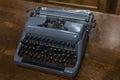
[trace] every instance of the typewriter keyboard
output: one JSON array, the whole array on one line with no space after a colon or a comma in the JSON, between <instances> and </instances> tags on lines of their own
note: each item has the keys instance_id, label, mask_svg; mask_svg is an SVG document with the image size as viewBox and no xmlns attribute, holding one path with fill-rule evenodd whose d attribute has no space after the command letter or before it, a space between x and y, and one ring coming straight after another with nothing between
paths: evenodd
<instances>
[{"instance_id":1,"label":"typewriter keyboard","mask_svg":"<svg viewBox=\"0 0 120 80\"><path fill-rule=\"evenodd\" d=\"M21 44L19 52L19 54L18 54L21 58L22 56L24 61L35 65L37 64L41 66L42 66L44 63L46 67L54 66L55 67L53 68L57 68L55 66L59 67L63 66L62 67L62 69L65 67L74 67L76 63L77 57L76 52L75 45L68 43L60 41L59 42L57 41L47 39L39 37L35 37L31 35L26 35L22 41L21 39Z\"/></svg>"}]
</instances>

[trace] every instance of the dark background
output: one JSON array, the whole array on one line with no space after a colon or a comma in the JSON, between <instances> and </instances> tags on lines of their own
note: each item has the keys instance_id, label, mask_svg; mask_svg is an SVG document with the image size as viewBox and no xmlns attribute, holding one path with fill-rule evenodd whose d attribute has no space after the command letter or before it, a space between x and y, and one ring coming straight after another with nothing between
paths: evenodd
<instances>
[{"instance_id":1,"label":"dark background","mask_svg":"<svg viewBox=\"0 0 120 80\"><path fill-rule=\"evenodd\" d=\"M88 9L92 10L97 11L108 13L115 14L120 14L120 0L26 0L28 1L32 1L40 3L45 3L49 4L60 5L70 7L75 7L81 9Z\"/></svg>"}]
</instances>

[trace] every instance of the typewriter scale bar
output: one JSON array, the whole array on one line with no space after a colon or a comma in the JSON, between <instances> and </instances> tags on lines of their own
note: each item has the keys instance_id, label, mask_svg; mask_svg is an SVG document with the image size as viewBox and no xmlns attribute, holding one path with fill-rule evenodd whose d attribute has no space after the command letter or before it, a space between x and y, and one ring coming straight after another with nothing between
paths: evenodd
<instances>
[{"instance_id":1,"label":"typewriter scale bar","mask_svg":"<svg viewBox=\"0 0 120 80\"><path fill-rule=\"evenodd\" d=\"M89 15L91 15L91 13L90 12L86 10L87 11L77 11L76 9L76 13L73 9L73 11L71 10L62 10L62 11L57 9L43 8L39 8L40 10L39 9L39 14L43 15L54 16L59 17L60 16L62 18L72 19L76 20L85 21L89 21Z\"/></svg>"}]
</instances>

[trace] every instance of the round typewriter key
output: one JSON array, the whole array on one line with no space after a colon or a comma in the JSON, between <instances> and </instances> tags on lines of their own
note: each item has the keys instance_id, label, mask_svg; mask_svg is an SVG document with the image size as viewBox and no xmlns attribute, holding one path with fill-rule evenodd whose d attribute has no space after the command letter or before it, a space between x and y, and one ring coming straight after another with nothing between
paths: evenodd
<instances>
[{"instance_id":1,"label":"round typewriter key","mask_svg":"<svg viewBox=\"0 0 120 80\"><path fill-rule=\"evenodd\" d=\"M41 55L42 59L44 56L42 53Z\"/></svg>"},{"instance_id":2,"label":"round typewriter key","mask_svg":"<svg viewBox=\"0 0 120 80\"><path fill-rule=\"evenodd\" d=\"M29 40L27 38L24 42L25 44L29 43Z\"/></svg>"},{"instance_id":3,"label":"round typewriter key","mask_svg":"<svg viewBox=\"0 0 120 80\"><path fill-rule=\"evenodd\" d=\"M28 49L28 46L26 45L22 48L27 49Z\"/></svg>"},{"instance_id":4,"label":"round typewriter key","mask_svg":"<svg viewBox=\"0 0 120 80\"><path fill-rule=\"evenodd\" d=\"M70 52L70 54L71 56L75 54L74 52Z\"/></svg>"},{"instance_id":5,"label":"round typewriter key","mask_svg":"<svg viewBox=\"0 0 120 80\"><path fill-rule=\"evenodd\" d=\"M32 48L33 47L29 46L28 49L31 50Z\"/></svg>"},{"instance_id":6,"label":"round typewriter key","mask_svg":"<svg viewBox=\"0 0 120 80\"><path fill-rule=\"evenodd\" d=\"M37 60L39 60L41 57L39 54L36 59Z\"/></svg>"},{"instance_id":7,"label":"round typewriter key","mask_svg":"<svg viewBox=\"0 0 120 80\"><path fill-rule=\"evenodd\" d=\"M76 59L77 59L77 56L75 55L71 58Z\"/></svg>"},{"instance_id":8,"label":"round typewriter key","mask_svg":"<svg viewBox=\"0 0 120 80\"><path fill-rule=\"evenodd\" d=\"M41 54L44 54L44 51L41 51Z\"/></svg>"},{"instance_id":9,"label":"round typewriter key","mask_svg":"<svg viewBox=\"0 0 120 80\"><path fill-rule=\"evenodd\" d=\"M64 57L65 57L65 53L62 53L61 56Z\"/></svg>"},{"instance_id":10,"label":"round typewriter key","mask_svg":"<svg viewBox=\"0 0 120 80\"><path fill-rule=\"evenodd\" d=\"M70 54L70 51L68 50L65 52L68 54Z\"/></svg>"},{"instance_id":11,"label":"round typewriter key","mask_svg":"<svg viewBox=\"0 0 120 80\"><path fill-rule=\"evenodd\" d=\"M39 55L41 56L40 60L43 61L44 59L44 55L43 54Z\"/></svg>"},{"instance_id":12,"label":"round typewriter key","mask_svg":"<svg viewBox=\"0 0 120 80\"><path fill-rule=\"evenodd\" d=\"M69 58L70 56L70 54L66 54L68 55L65 57Z\"/></svg>"},{"instance_id":13,"label":"round typewriter key","mask_svg":"<svg viewBox=\"0 0 120 80\"><path fill-rule=\"evenodd\" d=\"M32 44L32 40L29 40L29 44L31 45Z\"/></svg>"},{"instance_id":14,"label":"round typewriter key","mask_svg":"<svg viewBox=\"0 0 120 80\"><path fill-rule=\"evenodd\" d=\"M22 48L26 45L23 44L21 44L21 48Z\"/></svg>"},{"instance_id":15,"label":"round typewriter key","mask_svg":"<svg viewBox=\"0 0 120 80\"><path fill-rule=\"evenodd\" d=\"M63 62L66 62L66 59L64 57Z\"/></svg>"},{"instance_id":16,"label":"round typewriter key","mask_svg":"<svg viewBox=\"0 0 120 80\"><path fill-rule=\"evenodd\" d=\"M36 40L33 40L32 44L35 46L36 46Z\"/></svg>"},{"instance_id":17,"label":"round typewriter key","mask_svg":"<svg viewBox=\"0 0 120 80\"><path fill-rule=\"evenodd\" d=\"M49 56L53 55L51 54L53 53L49 53Z\"/></svg>"},{"instance_id":18,"label":"round typewriter key","mask_svg":"<svg viewBox=\"0 0 120 80\"><path fill-rule=\"evenodd\" d=\"M60 65L62 62L62 60L57 61L59 62Z\"/></svg>"},{"instance_id":19,"label":"round typewriter key","mask_svg":"<svg viewBox=\"0 0 120 80\"><path fill-rule=\"evenodd\" d=\"M45 49L44 52L47 53L48 51L49 50Z\"/></svg>"},{"instance_id":20,"label":"round typewriter key","mask_svg":"<svg viewBox=\"0 0 120 80\"><path fill-rule=\"evenodd\" d=\"M56 52L57 50L57 48L52 49Z\"/></svg>"},{"instance_id":21,"label":"round typewriter key","mask_svg":"<svg viewBox=\"0 0 120 80\"><path fill-rule=\"evenodd\" d=\"M25 54L28 55L29 51L27 50L25 50Z\"/></svg>"},{"instance_id":22,"label":"round typewriter key","mask_svg":"<svg viewBox=\"0 0 120 80\"><path fill-rule=\"evenodd\" d=\"M31 44L34 45L34 40L31 40Z\"/></svg>"},{"instance_id":23,"label":"round typewriter key","mask_svg":"<svg viewBox=\"0 0 120 80\"><path fill-rule=\"evenodd\" d=\"M53 56L56 57L58 55L54 53Z\"/></svg>"},{"instance_id":24,"label":"round typewriter key","mask_svg":"<svg viewBox=\"0 0 120 80\"><path fill-rule=\"evenodd\" d=\"M32 50L35 50L35 48L36 47L32 46Z\"/></svg>"},{"instance_id":25,"label":"round typewriter key","mask_svg":"<svg viewBox=\"0 0 120 80\"><path fill-rule=\"evenodd\" d=\"M57 62L57 59L55 57L54 61Z\"/></svg>"},{"instance_id":26,"label":"round typewriter key","mask_svg":"<svg viewBox=\"0 0 120 80\"><path fill-rule=\"evenodd\" d=\"M61 58L61 54L58 54L58 57Z\"/></svg>"},{"instance_id":27,"label":"round typewriter key","mask_svg":"<svg viewBox=\"0 0 120 80\"><path fill-rule=\"evenodd\" d=\"M53 57L51 55L50 60L53 60Z\"/></svg>"},{"instance_id":28,"label":"round typewriter key","mask_svg":"<svg viewBox=\"0 0 120 80\"><path fill-rule=\"evenodd\" d=\"M77 58L77 56L75 55L72 57Z\"/></svg>"},{"instance_id":29,"label":"round typewriter key","mask_svg":"<svg viewBox=\"0 0 120 80\"><path fill-rule=\"evenodd\" d=\"M55 49L52 47L51 46L50 51L53 51Z\"/></svg>"},{"instance_id":30,"label":"round typewriter key","mask_svg":"<svg viewBox=\"0 0 120 80\"><path fill-rule=\"evenodd\" d=\"M60 50L62 49L58 48L58 52L62 51Z\"/></svg>"}]
</instances>

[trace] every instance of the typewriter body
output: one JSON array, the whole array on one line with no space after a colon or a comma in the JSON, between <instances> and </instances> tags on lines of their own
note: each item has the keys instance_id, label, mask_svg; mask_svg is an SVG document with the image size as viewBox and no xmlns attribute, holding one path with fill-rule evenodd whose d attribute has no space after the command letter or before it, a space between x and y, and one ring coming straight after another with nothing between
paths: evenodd
<instances>
[{"instance_id":1,"label":"typewriter body","mask_svg":"<svg viewBox=\"0 0 120 80\"><path fill-rule=\"evenodd\" d=\"M84 10L63 10L50 8L44 7L39 7L32 10L31 15L27 22L26 23L25 27L18 45L15 56L14 55L14 60L16 64L22 66L37 69L62 75L70 77L74 77L77 73L80 66L87 42L89 37L89 33L91 29L91 28L95 27L94 17L92 13L90 11Z\"/></svg>"}]
</instances>

